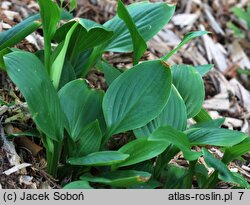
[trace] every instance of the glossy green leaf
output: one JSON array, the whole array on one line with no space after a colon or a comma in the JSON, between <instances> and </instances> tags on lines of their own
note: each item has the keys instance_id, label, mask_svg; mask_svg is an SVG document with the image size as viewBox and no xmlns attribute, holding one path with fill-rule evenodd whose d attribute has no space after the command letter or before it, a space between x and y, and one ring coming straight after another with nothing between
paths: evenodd
<instances>
[{"instance_id":1,"label":"glossy green leaf","mask_svg":"<svg viewBox=\"0 0 250 205\"><path fill-rule=\"evenodd\" d=\"M246 138L249 137L244 133L236 131L220 128L196 128L185 131L187 135L191 144L194 145L208 145L221 146L230 147L237 144L241 142Z\"/></svg>"},{"instance_id":2,"label":"glossy green leaf","mask_svg":"<svg viewBox=\"0 0 250 205\"><path fill-rule=\"evenodd\" d=\"M81 180L77 180L79 181L75 181L68 184L63 187L63 189L92 189L92 188L87 181Z\"/></svg>"},{"instance_id":3,"label":"glossy green leaf","mask_svg":"<svg viewBox=\"0 0 250 205\"><path fill-rule=\"evenodd\" d=\"M72 165L76 165L93 166L105 166L114 165L120 163L125 160L129 157L129 154L123 154L122 152L116 151L102 151L100 152L95 152L83 157L78 157L70 158L68 159L68 163Z\"/></svg>"},{"instance_id":4,"label":"glossy green leaf","mask_svg":"<svg viewBox=\"0 0 250 205\"><path fill-rule=\"evenodd\" d=\"M6 68L5 69L4 58L3 60L4 55L5 55L12 52L12 50L8 48L4 48L6 49L0 50L0 69L1 69L5 70Z\"/></svg>"},{"instance_id":5,"label":"glossy green leaf","mask_svg":"<svg viewBox=\"0 0 250 205\"><path fill-rule=\"evenodd\" d=\"M61 141L63 138L63 134L65 118L64 114L62 110L60 102L56 92L45 70L43 65L39 59L33 54L26 52L17 51L6 55L4 58L5 63L7 72L12 81L17 85L26 100L33 119L38 127L50 138L57 141Z\"/></svg>"},{"instance_id":6,"label":"glossy green leaf","mask_svg":"<svg viewBox=\"0 0 250 205\"><path fill-rule=\"evenodd\" d=\"M195 167L194 168L194 174L196 177L199 188L203 188L206 183L208 180L208 171L204 165L202 164L196 163Z\"/></svg>"},{"instance_id":7,"label":"glossy green leaf","mask_svg":"<svg viewBox=\"0 0 250 205\"><path fill-rule=\"evenodd\" d=\"M173 83L182 97L185 103L187 110L187 114L188 118L191 118L197 115L200 111L205 97L205 93L203 81L200 75L194 67L186 65L174 65L173 67L172 65L173 77Z\"/></svg>"},{"instance_id":8,"label":"glossy green leaf","mask_svg":"<svg viewBox=\"0 0 250 205\"><path fill-rule=\"evenodd\" d=\"M214 66L213 64L204 64L206 65L194 66L194 67L198 72L201 76L203 76L207 74L207 73L211 71Z\"/></svg>"},{"instance_id":9,"label":"glossy green leaf","mask_svg":"<svg viewBox=\"0 0 250 205\"><path fill-rule=\"evenodd\" d=\"M169 5L162 2L152 3L145 1L128 5L127 9L143 39L147 42L165 26L174 14L175 5ZM84 64L83 71L80 75L85 76L90 69L95 65L97 59L100 59L102 55L105 51L120 52L131 52L133 48L133 45L131 37L125 23L117 16L114 17L103 25L108 29L114 31L114 34L112 38L101 45L96 47L91 54L91 55L86 64Z\"/></svg>"},{"instance_id":10,"label":"glossy green leaf","mask_svg":"<svg viewBox=\"0 0 250 205\"><path fill-rule=\"evenodd\" d=\"M43 26L44 34L45 41L48 40L50 41L52 38L56 30L57 23L59 22L61 16L61 12L59 8L56 3L51 0L43 1L45 0L38 0L38 2L40 9L40 13L42 21Z\"/></svg>"},{"instance_id":11,"label":"glossy green leaf","mask_svg":"<svg viewBox=\"0 0 250 205\"><path fill-rule=\"evenodd\" d=\"M119 149L119 152L130 155L126 160L115 166L118 167L122 167L131 165L136 164L140 162L145 161L149 159L151 159L159 155L160 154L168 147L169 143L160 141L161 142L153 141L148 141L147 138L139 138L141 139L137 139L128 143Z\"/></svg>"},{"instance_id":12,"label":"glossy green leaf","mask_svg":"<svg viewBox=\"0 0 250 205\"><path fill-rule=\"evenodd\" d=\"M72 139L68 139L68 147L69 157L81 157L91 153L99 151L101 145L102 137L102 133L97 120L94 121L86 126L84 126L78 136L78 138L73 141Z\"/></svg>"},{"instance_id":13,"label":"glossy green leaf","mask_svg":"<svg viewBox=\"0 0 250 205\"><path fill-rule=\"evenodd\" d=\"M109 185L115 187L128 187L145 183L146 182L150 179L151 175L150 173L141 171L131 170L117 170L119 171L110 172L99 175L98 176L86 175L81 176L80 179L85 180L91 182L104 184Z\"/></svg>"},{"instance_id":14,"label":"glossy green leaf","mask_svg":"<svg viewBox=\"0 0 250 205\"><path fill-rule=\"evenodd\" d=\"M27 36L32 33L40 27L41 23L37 20L39 20L40 16L37 14L27 18L20 23L8 30L3 32L0 32L0 51L4 49L4 48L11 47L15 45L25 38Z\"/></svg>"},{"instance_id":15,"label":"glossy green leaf","mask_svg":"<svg viewBox=\"0 0 250 205\"><path fill-rule=\"evenodd\" d=\"M231 172L230 171L224 163L216 158L204 148L202 148L203 155L205 160L208 165L209 166L215 168L217 172L218 170L219 175L218 178L226 182L233 183L245 186L246 185L245 181L241 180L243 179L236 176L236 175Z\"/></svg>"},{"instance_id":16,"label":"glossy green leaf","mask_svg":"<svg viewBox=\"0 0 250 205\"><path fill-rule=\"evenodd\" d=\"M207 111L203 108L202 108L199 113L195 116L193 118L197 123L201 122L205 122L213 120L212 118Z\"/></svg>"},{"instance_id":17,"label":"glossy green leaf","mask_svg":"<svg viewBox=\"0 0 250 205\"><path fill-rule=\"evenodd\" d=\"M171 71L168 66L161 61L156 60L154 61L148 61L135 66L122 74L111 84L104 97L103 102L103 109L106 122L108 129L108 136L118 133L138 128L143 126L159 115L165 106L169 97L171 89Z\"/></svg>"},{"instance_id":18,"label":"glossy green leaf","mask_svg":"<svg viewBox=\"0 0 250 205\"><path fill-rule=\"evenodd\" d=\"M86 65L88 61L91 56L91 54L93 50L93 48L89 48L91 49L87 49L87 50L80 53L79 54L77 58L75 59L73 63L74 63L74 69L77 77L80 78L84 76L84 78L86 74L87 75L89 70L87 70L85 69L85 65ZM94 60L95 64L97 62L99 62L97 61L101 59L101 56L100 59L96 59ZM82 74L83 72L84 74L84 75Z\"/></svg>"},{"instance_id":19,"label":"glossy green leaf","mask_svg":"<svg viewBox=\"0 0 250 205\"><path fill-rule=\"evenodd\" d=\"M1 32L0 35L0 51L5 48L14 46L26 37L35 31L41 26L41 22L39 21L40 17L41 19L40 14L36 14L27 18L18 24L9 29L9 30ZM63 11L61 17L61 19L67 19L67 20L72 18L72 15L71 15L65 11Z\"/></svg>"},{"instance_id":20,"label":"glossy green leaf","mask_svg":"<svg viewBox=\"0 0 250 205\"><path fill-rule=\"evenodd\" d=\"M173 144L177 147L183 152L184 156L187 160L192 161L198 159L200 155L200 153L190 151L190 144L187 137L184 133L173 128L169 126L163 126L165 127L161 127L154 131L148 138L149 142L150 141L168 142L169 144Z\"/></svg>"},{"instance_id":21,"label":"glossy green leaf","mask_svg":"<svg viewBox=\"0 0 250 205\"><path fill-rule=\"evenodd\" d=\"M174 86L172 84L172 89L167 104L163 110L160 114L160 115L143 127L136 129L133 131L137 138L149 136L153 131L162 126L169 125L178 130L185 130L187 125L187 116L185 103Z\"/></svg>"},{"instance_id":22,"label":"glossy green leaf","mask_svg":"<svg viewBox=\"0 0 250 205\"><path fill-rule=\"evenodd\" d=\"M245 139L245 140L238 144L233 146L226 149L222 160L225 164L227 164L233 160L245 154L250 151L250 139L249 137Z\"/></svg>"},{"instance_id":23,"label":"glossy green leaf","mask_svg":"<svg viewBox=\"0 0 250 205\"><path fill-rule=\"evenodd\" d=\"M168 23L170 19L174 14L175 6L160 2L156 3L152 3L145 1L143 2L135 3L128 6L127 9L132 19L141 35L145 41L149 40L156 34ZM104 24L105 27L111 30L115 33L112 39L101 46L104 47L106 51L121 52L127 52L132 51L133 45L132 40L129 34L129 30L127 28L125 23L117 16L116 16Z\"/></svg>"},{"instance_id":24,"label":"glossy green leaf","mask_svg":"<svg viewBox=\"0 0 250 205\"><path fill-rule=\"evenodd\" d=\"M81 18L77 18L65 24L56 31L54 38L54 40L58 42L62 42L66 37L68 30L70 30L75 23L77 23L78 24L75 30L69 43L69 47L67 53L68 56L71 61L77 60L76 59L80 53L86 50L94 47L101 44L109 39L113 36L113 32L109 30L103 26L93 21L86 19Z\"/></svg>"},{"instance_id":25,"label":"glossy green leaf","mask_svg":"<svg viewBox=\"0 0 250 205\"><path fill-rule=\"evenodd\" d=\"M56 27L61 17L61 11L58 6L57 3L51 0L43 1L45 0L38 0L38 2L40 9L40 13L42 21L43 31L44 40L45 60L45 67L49 73L51 64L50 62L51 52L51 42L52 38L56 31Z\"/></svg>"},{"instance_id":26,"label":"glossy green leaf","mask_svg":"<svg viewBox=\"0 0 250 205\"><path fill-rule=\"evenodd\" d=\"M76 78L76 74L74 69L70 62L67 60L65 60L62 71L59 85L58 90L59 90L65 85L71 81L75 80Z\"/></svg>"},{"instance_id":27,"label":"glossy green leaf","mask_svg":"<svg viewBox=\"0 0 250 205\"><path fill-rule=\"evenodd\" d=\"M67 84L60 90L58 94L65 113L68 120L69 125L67 128L69 134L73 141L79 140L82 136L82 132L85 126L94 121L103 117L101 103L102 105L103 93L104 92L92 89L87 85L86 81L81 79L76 80L72 81Z\"/></svg>"},{"instance_id":28,"label":"glossy green leaf","mask_svg":"<svg viewBox=\"0 0 250 205\"><path fill-rule=\"evenodd\" d=\"M118 77L122 74L119 70L110 65L109 63L104 60L100 60L96 66L97 68L101 70L104 74L105 79L108 85L112 85L110 84Z\"/></svg>"},{"instance_id":29,"label":"glossy green leaf","mask_svg":"<svg viewBox=\"0 0 250 205\"><path fill-rule=\"evenodd\" d=\"M191 189L192 185L192 179L187 168L178 167L173 165L168 165L168 166L163 176L165 178L164 181L164 189Z\"/></svg>"},{"instance_id":30,"label":"glossy green leaf","mask_svg":"<svg viewBox=\"0 0 250 205\"><path fill-rule=\"evenodd\" d=\"M146 50L147 49L147 45L137 28L133 20L124 4L123 4L121 0L118 0L118 4L117 11L119 18L121 18L123 20L127 27L130 33L132 39L134 56L134 65L138 64L139 61L142 56Z\"/></svg>"},{"instance_id":31,"label":"glossy green leaf","mask_svg":"<svg viewBox=\"0 0 250 205\"><path fill-rule=\"evenodd\" d=\"M205 34L206 34L210 33L206 31L195 31L187 33L177 47L176 47L170 52L165 56L161 58L164 61L166 61L183 46L194 38L201 36Z\"/></svg>"},{"instance_id":32,"label":"glossy green leaf","mask_svg":"<svg viewBox=\"0 0 250 205\"><path fill-rule=\"evenodd\" d=\"M65 59L69 44L71 38L77 26L77 23L75 23L70 29L67 34L63 44L62 48L59 53L55 60L54 61L51 66L50 72L50 76L52 80L53 84L56 89L58 89L59 83L60 83L61 75L65 61Z\"/></svg>"},{"instance_id":33,"label":"glossy green leaf","mask_svg":"<svg viewBox=\"0 0 250 205\"><path fill-rule=\"evenodd\" d=\"M225 118L221 118L217 119L208 121L201 122L191 125L190 128L220 128L223 124L225 120Z\"/></svg>"}]
</instances>

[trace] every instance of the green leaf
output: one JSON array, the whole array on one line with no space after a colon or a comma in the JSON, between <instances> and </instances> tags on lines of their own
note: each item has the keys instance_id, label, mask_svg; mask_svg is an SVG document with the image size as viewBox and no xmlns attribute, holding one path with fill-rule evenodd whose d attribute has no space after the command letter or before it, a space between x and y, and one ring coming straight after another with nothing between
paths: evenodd
<instances>
[{"instance_id":1,"label":"green leaf","mask_svg":"<svg viewBox=\"0 0 250 205\"><path fill-rule=\"evenodd\" d=\"M52 80L53 84L56 89L58 89L59 83L60 83L61 75L63 68L65 60L66 54L69 44L71 38L77 26L77 23L75 23L68 32L66 36L65 40L63 44L63 46L58 55L54 61L51 66L50 72L50 76Z\"/></svg>"},{"instance_id":2,"label":"green leaf","mask_svg":"<svg viewBox=\"0 0 250 205\"><path fill-rule=\"evenodd\" d=\"M110 65L109 63L104 60L102 60L97 63L96 67L101 70L104 74L105 79L108 85L112 85L110 84L118 77L122 74L119 70Z\"/></svg>"},{"instance_id":3,"label":"green leaf","mask_svg":"<svg viewBox=\"0 0 250 205\"><path fill-rule=\"evenodd\" d=\"M190 144L187 137L183 132L176 130L173 128L169 126L165 126L159 128L150 135L148 139L150 141L168 142L169 144L173 144L177 147L183 152L184 156L187 160L192 161L198 159L200 155L200 153L190 151Z\"/></svg>"},{"instance_id":4,"label":"green leaf","mask_svg":"<svg viewBox=\"0 0 250 205\"><path fill-rule=\"evenodd\" d=\"M0 69L1 69L5 70L6 68L4 62L4 57L3 59L4 55L5 55L12 52L12 50L8 48L4 48L6 49L0 50Z\"/></svg>"},{"instance_id":5,"label":"green leaf","mask_svg":"<svg viewBox=\"0 0 250 205\"><path fill-rule=\"evenodd\" d=\"M92 188L87 181L79 180L77 181L75 181L68 184L63 187L63 189L92 189Z\"/></svg>"},{"instance_id":6,"label":"green leaf","mask_svg":"<svg viewBox=\"0 0 250 205\"><path fill-rule=\"evenodd\" d=\"M223 124L225 120L225 118L218 118L220 119L211 120L197 123L190 126L190 128L220 128Z\"/></svg>"},{"instance_id":7,"label":"green leaf","mask_svg":"<svg viewBox=\"0 0 250 205\"><path fill-rule=\"evenodd\" d=\"M247 70L239 68L238 67L237 72L240 74L246 75L250 76L250 70Z\"/></svg>"},{"instance_id":8,"label":"green leaf","mask_svg":"<svg viewBox=\"0 0 250 205\"><path fill-rule=\"evenodd\" d=\"M153 141L148 141L147 138L139 138L141 139L137 139L128 143L119 149L119 152L130 155L126 160L114 166L118 167L122 167L131 165L136 164L140 162L145 161L149 159L151 159L159 155L160 154L168 147L169 143L160 141L161 142Z\"/></svg>"},{"instance_id":9,"label":"green leaf","mask_svg":"<svg viewBox=\"0 0 250 205\"><path fill-rule=\"evenodd\" d=\"M43 1L45 0L38 0L38 2L40 9L40 13L42 21L43 26L44 34L45 41L49 40L50 41L55 33L57 24L59 22L61 15L61 11L56 3L51 0Z\"/></svg>"},{"instance_id":10,"label":"green leaf","mask_svg":"<svg viewBox=\"0 0 250 205\"><path fill-rule=\"evenodd\" d=\"M73 63L74 63L74 69L77 77L79 78L84 76L87 75L89 70L86 70L85 68L85 64L86 66L87 62L91 55L91 53L93 50L93 48L89 48L91 49L87 49L87 50L80 53L79 54L77 58L75 59ZM95 59L95 63L99 61L97 60L101 60L99 59ZM86 74L82 75L83 71Z\"/></svg>"},{"instance_id":11,"label":"green leaf","mask_svg":"<svg viewBox=\"0 0 250 205\"><path fill-rule=\"evenodd\" d=\"M187 135L191 144L194 145L208 145L221 146L230 147L241 142L246 138L249 137L244 133L236 131L220 128L194 128L196 129L192 129L185 131Z\"/></svg>"},{"instance_id":12,"label":"green leaf","mask_svg":"<svg viewBox=\"0 0 250 205\"><path fill-rule=\"evenodd\" d=\"M79 140L82 136L82 133L86 125L94 121L103 117L101 103L102 105L103 93L104 92L92 89L87 85L86 81L81 79L76 80L72 81L67 84L60 90L58 94L60 101L63 106L63 109L68 120L68 125L67 129L70 136L73 141Z\"/></svg>"},{"instance_id":13,"label":"green leaf","mask_svg":"<svg viewBox=\"0 0 250 205\"><path fill-rule=\"evenodd\" d=\"M232 30L234 35L237 37L241 38L245 38L245 33L233 23L232 22L228 22L227 25L227 27L231 29Z\"/></svg>"},{"instance_id":14,"label":"green leaf","mask_svg":"<svg viewBox=\"0 0 250 205\"><path fill-rule=\"evenodd\" d=\"M32 33L40 27L41 23L37 20L39 20L40 16L37 14L27 18L20 23L8 30L0 33L0 51L4 49L4 48L11 47L15 45L25 38L27 36Z\"/></svg>"},{"instance_id":15,"label":"green leaf","mask_svg":"<svg viewBox=\"0 0 250 205\"><path fill-rule=\"evenodd\" d=\"M192 180L189 173L189 170L185 168L179 167L172 165L168 165L168 167L165 172L164 187L162 188L167 189L191 189L192 187Z\"/></svg>"},{"instance_id":16,"label":"green leaf","mask_svg":"<svg viewBox=\"0 0 250 205\"><path fill-rule=\"evenodd\" d=\"M129 154L123 154L122 152L116 151L101 151L99 152L95 152L83 157L78 157L70 158L68 159L68 163L72 165L76 165L93 166L107 166L116 164L121 162L125 160L129 157Z\"/></svg>"},{"instance_id":17,"label":"green leaf","mask_svg":"<svg viewBox=\"0 0 250 205\"><path fill-rule=\"evenodd\" d=\"M61 11L58 6L56 2L54 2L51 0L43 1L45 0L38 0L38 2L40 9L40 13L42 21L43 29L44 42L45 58L45 67L49 73L50 71L50 66L51 46L51 42L52 38L56 31L56 27L61 17Z\"/></svg>"},{"instance_id":18,"label":"green leaf","mask_svg":"<svg viewBox=\"0 0 250 205\"><path fill-rule=\"evenodd\" d=\"M6 31L1 32L0 35L0 51L4 49L5 48L14 46L26 37L35 31L41 26L41 22L39 22L40 16L40 14L36 14L27 18L20 23L18 24ZM63 11L62 14L61 19L69 19L73 17L65 11Z\"/></svg>"},{"instance_id":19,"label":"green leaf","mask_svg":"<svg viewBox=\"0 0 250 205\"><path fill-rule=\"evenodd\" d=\"M84 126L79 134L79 137L73 141L72 139L68 139L68 146L69 156L72 157L79 157L84 156L91 153L99 151L101 145L102 137L102 133L100 129L99 124L97 120L95 120L95 121L86 126Z\"/></svg>"},{"instance_id":20,"label":"green leaf","mask_svg":"<svg viewBox=\"0 0 250 205\"><path fill-rule=\"evenodd\" d=\"M80 53L86 50L94 47L103 43L109 39L113 36L113 32L109 30L103 26L93 21L87 19L77 18L65 24L56 31L54 38L54 40L58 42L59 43L63 41L66 37L67 33L72 27L76 22L78 24L70 40L67 55L69 59L73 62L75 61Z\"/></svg>"},{"instance_id":21,"label":"green leaf","mask_svg":"<svg viewBox=\"0 0 250 205\"><path fill-rule=\"evenodd\" d=\"M109 185L115 187L128 187L145 183L150 179L151 175L150 173L141 171L131 170L117 170L119 171L110 172L96 176L88 175L84 175L80 177L80 179L96 183L99 183Z\"/></svg>"},{"instance_id":22,"label":"green leaf","mask_svg":"<svg viewBox=\"0 0 250 205\"><path fill-rule=\"evenodd\" d=\"M194 175L196 176L197 180L197 181L199 188L203 188L206 183L208 180L208 171L204 165L202 164L196 163L194 170Z\"/></svg>"},{"instance_id":23,"label":"green leaf","mask_svg":"<svg viewBox=\"0 0 250 205\"><path fill-rule=\"evenodd\" d=\"M145 2L136 3L132 4L127 7L128 12L137 28L139 32L145 41L149 40L156 34L168 23L170 19L174 14L175 6L160 2L156 3L152 3L144 1ZM104 24L105 27L111 30L115 33L112 39L103 45L105 51L122 52L127 52L132 51L133 45L130 35L125 23L117 16L116 16Z\"/></svg>"},{"instance_id":24,"label":"green leaf","mask_svg":"<svg viewBox=\"0 0 250 205\"><path fill-rule=\"evenodd\" d=\"M123 20L127 27L130 33L132 40L133 44L134 58L134 65L138 64L139 61L142 56L146 50L147 49L147 45L137 28L133 20L124 4L123 4L121 0L118 0L118 6L117 11L119 18L121 18Z\"/></svg>"},{"instance_id":25,"label":"green leaf","mask_svg":"<svg viewBox=\"0 0 250 205\"><path fill-rule=\"evenodd\" d=\"M65 60L62 71L59 85L58 90L59 90L65 85L71 81L75 80L76 78L76 74L73 67L69 61L67 60Z\"/></svg>"},{"instance_id":26,"label":"green leaf","mask_svg":"<svg viewBox=\"0 0 250 205\"><path fill-rule=\"evenodd\" d=\"M159 115L165 106L169 97L171 89L171 71L168 66L161 61L157 60L155 61L148 61L135 66L122 74L111 84L104 97L103 102L103 109L106 122L108 129L108 136L119 133L138 128L143 126Z\"/></svg>"},{"instance_id":27,"label":"green leaf","mask_svg":"<svg viewBox=\"0 0 250 205\"><path fill-rule=\"evenodd\" d=\"M240 178L236 176L231 172L230 171L224 163L223 165L223 162L217 159L210 153L204 148L202 148L203 155L205 160L208 165L209 166L215 168L216 172L217 170L219 174L219 179L220 179L226 182L239 184L240 185L244 186L246 185L245 181Z\"/></svg>"},{"instance_id":28,"label":"green leaf","mask_svg":"<svg viewBox=\"0 0 250 205\"><path fill-rule=\"evenodd\" d=\"M233 160L245 154L250 151L250 139L249 137L247 138L239 144L233 146L226 149L222 160L225 164L227 164Z\"/></svg>"},{"instance_id":29,"label":"green leaf","mask_svg":"<svg viewBox=\"0 0 250 205\"><path fill-rule=\"evenodd\" d=\"M205 34L206 34L210 33L206 31L193 31L195 32L191 32L187 33L177 47L175 48L165 56L161 58L163 61L167 61L171 56L179 50L180 50L181 47L190 41L194 38L201 36Z\"/></svg>"},{"instance_id":30,"label":"green leaf","mask_svg":"<svg viewBox=\"0 0 250 205\"><path fill-rule=\"evenodd\" d=\"M248 5L248 8L245 12L243 8L235 7L232 9L233 13L238 17L246 21L248 28L249 30L250 28L250 10Z\"/></svg>"},{"instance_id":31,"label":"green leaf","mask_svg":"<svg viewBox=\"0 0 250 205\"><path fill-rule=\"evenodd\" d=\"M204 64L206 65L194 66L194 67L198 72L201 76L203 76L207 74L207 73L211 71L214 66L213 64Z\"/></svg>"},{"instance_id":32,"label":"green leaf","mask_svg":"<svg viewBox=\"0 0 250 205\"><path fill-rule=\"evenodd\" d=\"M199 113L195 116L192 118L197 122L205 122L213 120L212 118L207 111L203 108L202 108Z\"/></svg>"},{"instance_id":33,"label":"green leaf","mask_svg":"<svg viewBox=\"0 0 250 205\"><path fill-rule=\"evenodd\" d=\"M200 111L205 97L205 93L203 81L200 75L194 67L186 65L176 65L172 66L173 79L173 83L182 97L185 103L187 110L187 114L188 118L191 118L197 115Z\"/></svg>"},{"instance_id":34,"label":"green leaf","mask_svg":"<svg viewBox=\"0 0 250 205\"><path fill-rule=\"evenodd\" d=\"M169 125L178 130L185 130L187 125L187 119L186 108L185 104L183 100L174 86L172 84L172 89L167 104L163 110L160 114L160 115L143 127L136 129L133 131L137 138L149 136L153 131L162 126Z\"/></svg>"},{"instance_id":35,"label":"green leaf","mask_svg":"<svg viewBox=\"0 0 250 205\"><path fill-rule=\"evenodd\" d=\"M12 81L17 85L26 100L33 119L38 127L50 138L57 141L61 141L63 139L63 135L65 118L64 114L62 110L60 102L56 92L45 70L43 65L39 59L33 54L26 52L17 51L6 55L4 58L5 63L7 72Z\"/></svg>"},{"instance_id":36,"label":"green leaf","mask_svg":"<svg viewBox=\"0 0 250 205\"><path fill-rule=\"evenodd\" d=\"M68 1L70 2L70 11L73 11L77 6L77 0L72 0Z\"/></svg>"},{"instance_id":37,"label":"green leaf","mask_svg":"<svg viewBox=\"0 0 250 205\"><path fill-rule=\"evenodd\" d=\"M165 3L161 2L155 3L151 3L146 1L142 1L144 2L135 3L128 6L127 9L143 39L147 42L165 26L173 15L175 9L175 5L169 5ZM83 71L80 75L85 76L90 69L94 66L98 59L100 59L102 55L105 51L120 52L129 52L133 50L133 45L131 37L125 23L117 16L116 16L104 24L106 28L115 32L112 38L101 45L96 47L91 54L91 55L86 64L84 64Z\"/></svg>"}]
</instances>

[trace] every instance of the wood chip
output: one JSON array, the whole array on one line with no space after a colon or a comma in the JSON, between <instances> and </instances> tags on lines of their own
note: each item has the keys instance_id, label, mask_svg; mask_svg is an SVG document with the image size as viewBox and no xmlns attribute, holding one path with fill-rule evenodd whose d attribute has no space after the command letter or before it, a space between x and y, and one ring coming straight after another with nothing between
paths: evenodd
<instances>
[{"instance_id":1,"label":"wood chip","mask_svg":"<svg viewBox=\"0 0 250 205\"><path fill-rule=\"evenodd\" d=\"M199 16L198 14L194 13L183 13L185 14L181 14L175 15L172 19L173 23L176 25L182 27L180 28L186 27L191 28L196 21Z\"/></svg>"},{"instance_id":2,"label":"wood chip","mask_svg":"<svg viewBox=\"0 0 250 205\"><path fill-rule=\"evenodd\" d=\"M204 4L204 10L209 22L210 22L210 24L215 31L217 33L222 35L226 35L225 34L218 22L219 21L216 21L210 10L210 7L206 4Z\"/></svg>"},{"instance_id":3,"label":"wood chip","mask_svg":"<svg viewBox=\"0 0 250 205\"><path fill-rule=\"evenodd\" d=\"M226 117L225 120L224 125L231 129L237 128L241 128L243 124L243 121L241 120L229 117Z\"/></svg>"},{"instance_id":4,"label":"wood chip","mask_svg":"<svg viewBox=\"0 0 250 205\"><path fill-rule=\"evenodd\" d=\"M241 168L245 170L250 172L250 167L244 165L243 164Z\"/></svg>"},{"instance_id":5,"label":"wood chip","mask_svg":"<svg viewBox=\"0 0 250 205\"><path fill-rule=\"evenodd\" d=\"M4 114L4 113L8 111L8 106L4 105L0 107L0 116Z\"/></svg>"},{"instance_id":6,"label":"wood chip","mask_svg":"<svg viewBox=\"0 0 250 205\"><path fill-rule=\"evenodd\" d=\"M18 16L18 13L13 11L5 10L2 11L5 16L10 20L13 21L16 16Z\"/></svg>"},{"instance_id":7,"label":"wood chip","mask_svg":"<svg viewBox=\"0 0 250 205\"><path fill-rule=\"evenodd\" d=\"M13 143L13 142L7 140L5 135L4 130L0 121L0 135L1 139L3 142L3 144L2 149L5 150L6 154L7 157L11 166L21 165L20 164L20 158L18 154L16 152L15 147Z\"/></svg>"},{"instance_id":8,"label":"wood chip","mask_svg":"<svg viewBox=\"0 0 250 205\"><path fill-rule=\"evenodd\" d=\"M239 43L238 40L235 40L229 47L229 49L231 53L232 61L240 67L240 68L245 69L250 69L250 61L246 54Z\"/></svg>"},{"instance_id":9,"label":"wood chip","mask_svg":"<svg viewBox=\"0 0 250 205\"><path fill-rule=\"evenodd\" d=\"M223 94L219 94L210 99L204 101L203 106L203 108L212 110L225 111L229 110L230 106L230 102L229 101L228 96L229 95L221 93Z\"/></svg>"},{"instance_id":10,"label":"wood chip","mask_svg":"<svg viewBox=\"0 0 250 205\"><path fill-rule=\"evenodd\" d=\"M240 101L242 105L248 112L249 114L250 112L250 92L244 88L238 80L234 79L231 79L233 80L229 80L231 81L229 82L232 87L233 87L235 91L235 95L237 96Z\"/></svg>"},{"instance_id":11,"label":"wood chip","mask_svg":"<svg viewBox=\"0 0 250 205\"><path fill-rule=\"evenodd\" d=\"M23 163L18 165L17 165L3 172L3 174L7 175L7 176L13 173L17 172L22 169L33 165L28 163Z\"/></svg>"},{"instance_id":12,"label":"wood chip","mask_svg":"<svg viewBox=\"0 0 250 205\"><path fill-rule=\"evenodd\" d=\"M5 10L8 10L10 7L12 3L8 1L3 1L1 4L1 8Z\"/></svg>"},{"instance_id":13,"label":"wood chip","mask_svg":"<svg viewBox=\"0 0 250 205\"><path fill-rule=\"evenodd\" d=\"M210 63L213 63L213 60L218 69L222 72L224 72L228 67L228 65L226 59L225 50L222 50L221 47L222 47L219 43L215 43L210 36L206 34L207 35L203 35L202 38L205 45L206 50L208 59ZM200 25L201 30L205 30L205 29L203 25Z\"/></svg>"}]
</instances>

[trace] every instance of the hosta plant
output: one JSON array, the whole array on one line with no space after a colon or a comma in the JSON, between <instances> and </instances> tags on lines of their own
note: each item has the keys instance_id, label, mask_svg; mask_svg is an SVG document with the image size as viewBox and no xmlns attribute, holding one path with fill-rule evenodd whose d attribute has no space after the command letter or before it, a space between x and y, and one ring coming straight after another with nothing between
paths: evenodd
<instances>
[{"instance_id":1,"label":"hosta plant","mask_svg":"<svg viewBox=\"0 0 250 205\"><path fill-rule=\"evenodd\" d=\"M0 52L1 66L20 90L28 105L30 112L40 134L41 140L46 149L49 174L62 179L71 177L71 183L62 185L68 188L191 188L195 179L198 188L213 188L221 180L239 187L249 188L247 181L240 175L232 172L227 168L227 164L250 150L250 144L249 137L244 133L220 128L225 119L212 120L208 113L201 107L205 96L202 76L212 69L212 65L168 65L167 60L186 43L191 39L208 33L204 31L197 31L186 34L180 44L169 53L159 59L150 61L139 61L147 48L147 42L165 26L174 14L175 6L164 3L151 3L146 1L132 4L126 7L121 0L117 0L117 15L106 23L102 25L87 19L73 18L60 6L51 0L38 0L40 8L40 14L30 17L11 29L0 34ZM11 47L41 26L43 30L44 42L44 50L40 50L35 53L25 52ZM133 52L133 66L128 69L120 70L114 67L101 57L106 51L117 52ZM92 68L98 69L103 73L108 86L106 91L91 88L85 78ZM188 163L188 167L179 167L168 163L180 152ZM206 149L207 145L221 147L225 154L221 160L217 159ZM116 134L124 135L128 141L115 149L111 149L109 145L113 141ZM199 162L203 157L208 167L212 167L216 170L209 176L205 164ZM188 119L192 119L197 122L191 125L187 124ZM75 1L70 1L71 11L75 6ZM56 43L56 47L52 47L52 42Z\"/></svg>"}]
</instances>

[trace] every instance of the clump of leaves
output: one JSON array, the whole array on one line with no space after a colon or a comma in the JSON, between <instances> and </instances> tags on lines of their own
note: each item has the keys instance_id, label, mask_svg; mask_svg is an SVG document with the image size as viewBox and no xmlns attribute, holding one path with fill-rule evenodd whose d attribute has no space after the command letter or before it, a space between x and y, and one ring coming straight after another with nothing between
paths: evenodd
<instances>
[{"instance_id":1,"label":"clump of leaves","mask_svg":"<svg viewBox=\"0 0 250 205\"><path fill-rule=\"evenodd\" d=\"M231 161L237 158L250 150L250 144L249 137L244 133L220 128L224 119L213 120L202 107L205 94L202 76L214 67L210 65L193 66L189 65L174 65L170 66L165 62L186 43L191 39L208 33L204 31L196 31L187 34L175 49L158 60L139 62L141 57L147 48L146 42L165 26L174 14L175 6L164 3L152 3L145 1L125 6L122 1L118 0L117 15L102 26L88 19L74 18L59 26L60 19L69 19L70 15L51 0L38 0L40 7L40 14L30 17L15 27L0 34L0 41L1 65L6 71L12 80L19 88L27 102L30 111L40 133L41 139L47 152L48 172L52 175L61 178L72 176L72 183L67 184L64 188L113 188L117 187L128 188L191 188L195 177L200 188L213 188L221 180L243 187L249 188L249 184L239 174L230 172L226 165ZM40 27L42 25L44 36L44 49L35 53L24 52L10 47ZM134 52L134 66L122 72L105 61L101 55L107 51L118 52ZM94 66L103 72L109 86L106 92L90 88L84 77ZM110 150L106 143L116 134L125 133L129 131L134 133L135 138L116 150ZM180 151L189 164L188 168L182 168L169 164L170 160ZM206 149L206 145L222 147L225 153L221 161L216 158ZM198 162L200 157L204 158L208 166L215 167L215 172L208 177L206 167ZM197 122L191 126L187 126L187 120L192 118ZM192 149L195 145L204 147L200 152ZM52 40L57 43L56 49L51 46Z\"/></svg>"}]
</instances>

